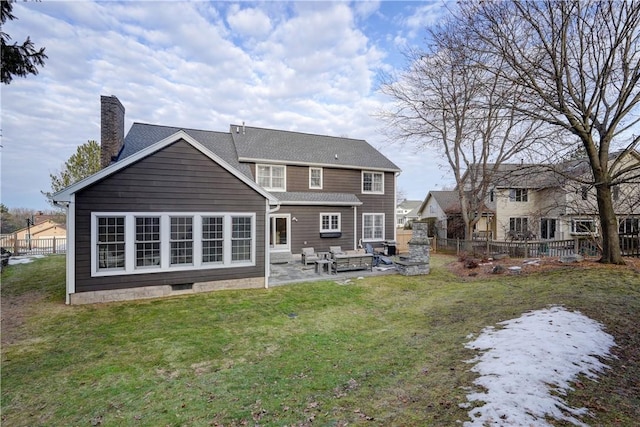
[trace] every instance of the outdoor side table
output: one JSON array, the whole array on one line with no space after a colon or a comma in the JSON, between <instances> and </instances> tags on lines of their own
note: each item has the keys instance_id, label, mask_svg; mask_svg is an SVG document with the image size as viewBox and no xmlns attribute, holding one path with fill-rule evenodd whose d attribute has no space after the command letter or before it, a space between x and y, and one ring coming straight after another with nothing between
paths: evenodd
<instances>
[{"instance_id":1,"label":"outdoor side table","mask_svg":"<svg viewBox=\"0 0 640 427\"><path fill-rule=\"evenodd\" d=\"M323 273L326 269L327 273L331 273L331 267L332 261L329 259L320 259L315 261L315 270L316 274Z\"/></svg>"}]
</instances>

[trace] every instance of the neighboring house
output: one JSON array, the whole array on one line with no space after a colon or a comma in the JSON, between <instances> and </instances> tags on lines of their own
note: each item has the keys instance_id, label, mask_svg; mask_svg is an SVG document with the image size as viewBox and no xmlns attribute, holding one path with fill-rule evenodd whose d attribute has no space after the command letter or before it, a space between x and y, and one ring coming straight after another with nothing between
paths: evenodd
<instances>
[{"instance_id":1,"label":"neighboring house","mask_svg":"<svg viewBox=\"0 0 640 427\"><path fill-rule=\"evenodd\" d=\"M412 221L419 219L418 210L422 202L418 200L405 200L399 204L396 209L396 219L397 227L402 228Z\"/></svg>"},{"instance_id":2,"label":"neighboring house","mask_svg":"<svg viewBox=\"0 0 640 427\"><path fill-rule=\"evenodd\" d=\"M228 133L135 123L124 138L124 108L117 98L103 96L101 113L103 170L53 195L53 201L68 208L67 303L76 303L160 296L174 293L206 291L215 289L268 287L269 265L273 259L289 260L304 247L314 247L316 251L328 251L329 246L341 246L345 250L354 249L367 242L379 247L385 240L395 239L395 195L398 167L364 140L232 125Z\"/></svg>"},{"instance_id":3,"label":"neighboring house","mask_svg":"<svg viewBox=\"0 0 640 427\"><path fill-rule=\"evenodd\" d=\"M589 179L589 165L583 160L574 160L560 165L554 171L548 165L532 164L502 164L492 179L490 191L485 201L485 209L474 229L474 237L483 239L487 235L496 240L565 240L576 236L599 235L599 220L595 189L578 183L568 177ZM452 226L452 221L460 221L460 202L456 191L446 192L433 191L428 194L419 211L422 218L436 217L439 237L462 237L462 233L456 235L455 231L463 225ZM640 186L636 183L622 183L612 188L612 195L621 234L638 234L640 222ZM611 166L619 168L640 166L640 154L632 152L620 159L616 153L610 159Z\"/></svg>"},{"instance_id":4,"label":"neighboring house","mask_svg":"<svg viewBox=\"0 0 640 427\"><path fill-rule=\"evenodd\" d=\"M65 226L53 220L47 219L42 220L35 216L34 224L18 230L13 233L3 236L2 242L2 246L7 248L15 246L16 242L23 249L28 247L35 248L43 248L51 245L54 238L66 238L67 234Z\"/></svg>"},{"instance_id":5,"label":"neighboring house","mask_svg":"<svg viewBox=\"0 0 640 427\"><path fill-rule=\"evenodd\" d=\"M419 216L423 219L432 219L434 223L436 231L437 238L454 238L464 239L464 224L462 220L460 197L457 190L451 190L449 191L430 191L417 210ZM480 219L476 224L474 228L474 237L484 239L486 235L492 236L491 231L491 220L494 214L494 208L495 204L487 203L489 205L482 214Z\"/></svg>"}]
</instances>

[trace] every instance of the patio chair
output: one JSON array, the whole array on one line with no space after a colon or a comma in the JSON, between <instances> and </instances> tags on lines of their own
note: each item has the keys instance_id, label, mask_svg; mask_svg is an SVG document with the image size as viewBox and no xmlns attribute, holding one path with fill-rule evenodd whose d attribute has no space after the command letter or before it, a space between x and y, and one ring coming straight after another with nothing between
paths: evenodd
<instances>
[{"instance_id":1,"label":"patio chair","mask_svg":"<svg viewBox=\"0 0 640 427\"><path fill-rule=\"evenodd\" d=\"M317 261L321 259L319 255L315 252L314 248L311 247L307 248L302 248L302 256L301 260L304 265L314 264L316 260Z\"/></svg>"},{"instance_id":2,"label":"patio chair","mask_svg":"<svg viewBox=\"0 0 640 427\"><path fill-rule=\"evenodd\" d=\"M341 248L341 246L331 246L329 247L329 251L330 253L332 258L336 256L334 255L344 255L345 253Z\"/></svg>"}]
</instances>

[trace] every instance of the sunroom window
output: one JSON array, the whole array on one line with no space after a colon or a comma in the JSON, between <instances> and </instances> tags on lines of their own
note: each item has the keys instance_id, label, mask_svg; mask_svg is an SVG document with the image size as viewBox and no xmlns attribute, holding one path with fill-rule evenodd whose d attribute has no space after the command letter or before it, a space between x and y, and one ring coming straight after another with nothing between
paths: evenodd
<instances>
[{"instance_id":1,"label":"sunroom window","mask_svg":"<svg viewBox=\"0 0 640 427\"><path fill-rule=\"evenodd\" d=\"M232 217L232 253L231 251L232 261L246 261L251 260L252 254L251 250L252 246L252 222L251 217Z\"/></svg>"},{"instance_id":2,"label":"sunroom window","mask_svg":"<svg viewBox=\"0 0 640 427\"><path fill-rule=\"evenodd\" d=\"M225 268L255 265L256 232L255 213L200 213L166 212L153 214L145 213L104 213L91 214L92 228L91 242L94 249L91 254L92 276L103 276L129 274L141 274L198 269Z\"/></svg>"},{"instance_id":3,"label":"sunroom window","mask_svg":"<svg viewBox=\"0 0 640 427\"><path fill-rule=\"evenodd\" d=\"M97 227L96 234L98 258L98 269L125 269L125 218L121 216L116 217L101 217L97 218Z\"/></svg>"},{"instance_id":4,"label":"sunroom window","mask_svg":"<svg viewBox=\"0 0 640 427\"><path fill-rule=\"evenodd\" d=\"M219 263L223 262L223 246L224 240L223 217L219 216L206 216L202 218L202 263Z\"/></svg>"},{"instance_id":5,"label":"sunroom window","mask_svg":"<svg viewBox=\"0 0 640 427\"><path fill-rule=\"evenodd\" d=\"M189 265L193 263L193 217L171 217L171 232L170 241L171 265L177 265L184 264Z\"/></svg>"},{"instance_id":6,"label":"sunroom window","mask_svg":"<svg viewBox=\"0 0 640 427\"><path fill-rule=\"evenodd\" d=\"M156 266L160 265L160 217L136 217L136 236L135 240L136 250L136 267L141 267Z\"/></svg>"}]
</instances>

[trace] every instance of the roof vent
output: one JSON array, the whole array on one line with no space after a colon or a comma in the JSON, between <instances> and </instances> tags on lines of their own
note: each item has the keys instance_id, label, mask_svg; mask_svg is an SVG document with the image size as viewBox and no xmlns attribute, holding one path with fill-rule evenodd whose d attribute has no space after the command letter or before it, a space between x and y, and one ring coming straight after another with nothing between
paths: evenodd
<instances>
[{"instance_id":1,"label":"roof vent","mask_svg":"<svg viewBox=\"0 0 640 427\"><path fill-rule=\"evenodd\" d=\"M239 133L240 129L238 125L236 128L236 133Z\"/></svg>"},{"instance_id":2,"label":"roof vent","mask_svg":"<svg viewBox=\"0 0 640 427\"><path fill-rule=\"evenodd\" d=\"M336 160L338 160L338 154L337 153L334 155Z\"/></svg>"},{"instance_id":3,"label":"roof vent","mask_svg":"<svg viewBox=\"0 0 640 427\"><path fill-rule=\"evenodd\" d=\"M243 120L242 125L242 133L244 136L245 132L245 123Z\"/></svg>"}]
</instances>

